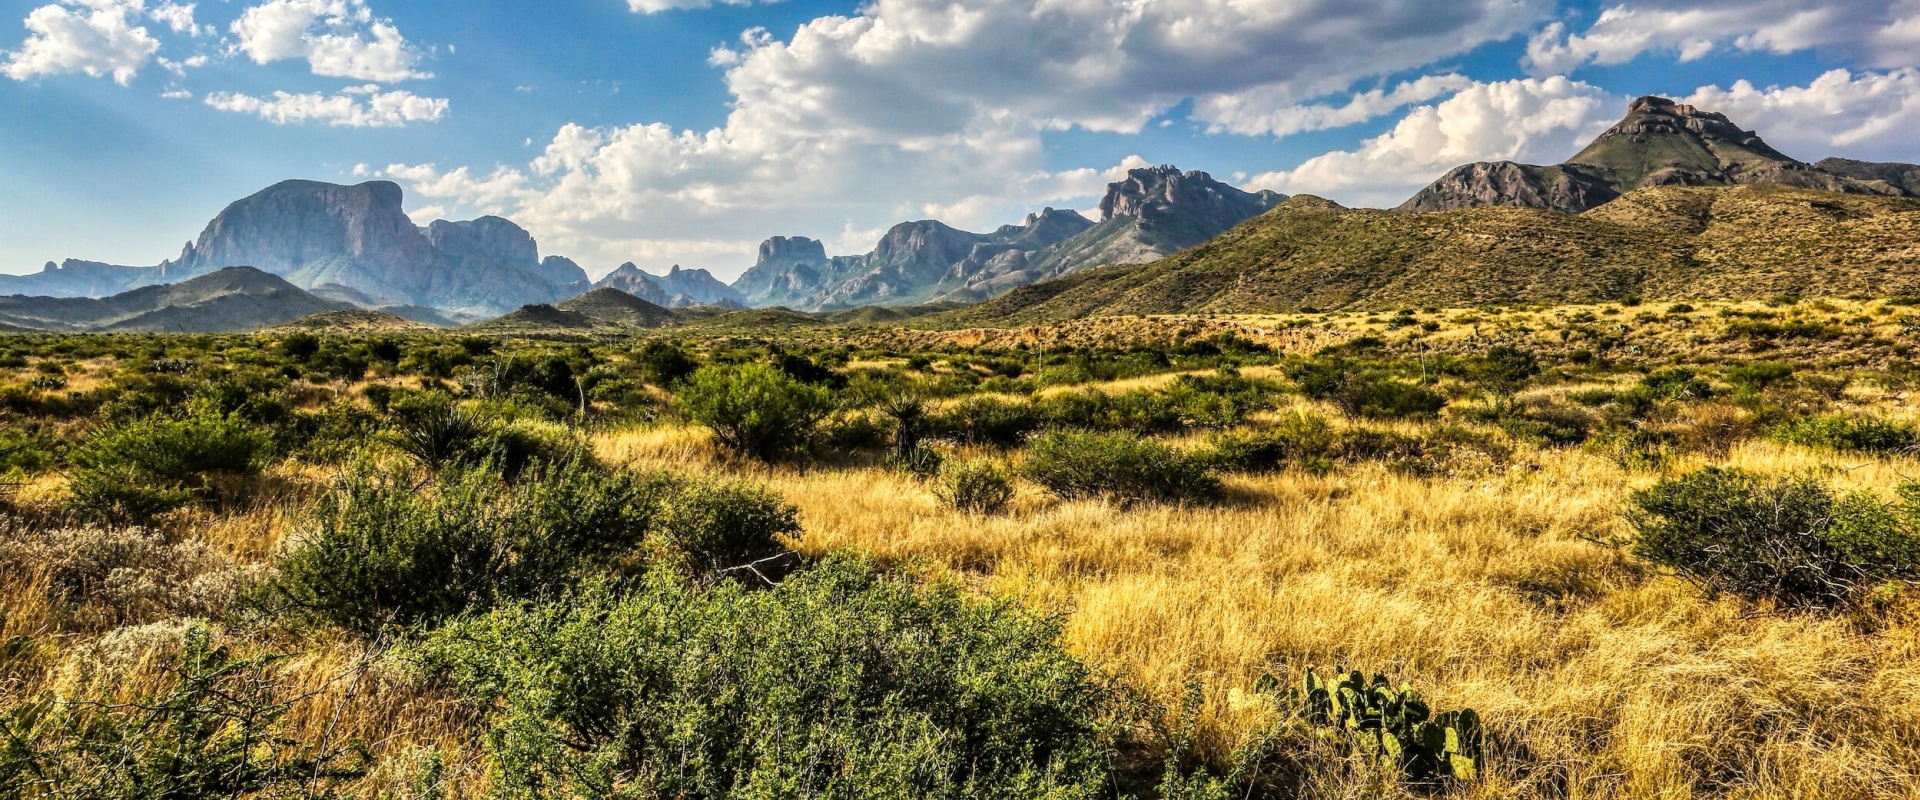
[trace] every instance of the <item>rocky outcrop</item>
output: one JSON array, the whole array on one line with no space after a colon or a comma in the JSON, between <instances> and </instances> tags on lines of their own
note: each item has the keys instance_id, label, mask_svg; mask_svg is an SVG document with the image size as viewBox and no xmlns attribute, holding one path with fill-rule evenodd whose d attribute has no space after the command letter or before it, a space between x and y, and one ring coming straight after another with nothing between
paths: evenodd
<instances>
[{"instance_id":1,"label":"rocky outcrop","mask_svg":"<svg viewBox=\"0 0 1920 800\"><path fill-rule=\"evenodd\" d=\"M429 307L459 314L493 314L527 303L545 302L571 296L587 288L586 274L568 259L541 259L533 237L510 220L492 216L464 222L438 221L423 230L415 225L402 209L403 193L399 185L381 180L352 186L297 180L282 182L227 206L177 258L149 268L125 268L79 262L8 282L24 294L101 296L133 286L169 284L233 266L255 267L305 289L320 290L370 308Z\"/></svg>"},{"instance_id":2,"label":"rocky outcrop","mask_svg":"<svg viewBox=\"0 0 1920 800\"><path fill-rule=\"evenodd\" d=\"M716 279L705 269L684 269L675 264L665 276L645 272L632 262L627 262L592 284L593 289L615 289L659 306L669 308L684 308L700 306L716 306L735 309L747 308L746 300L737 290Z\"/></svg>"},{"instance_id":3,"label":"rocky outcrop","mask_svg":"<svg viewBox=\"0 0 1920 800\"><path fill-rule=\"evenodd\" d=\"M733 284L754 306L781 305L807 310L829 310L877 304L908 305L934 301L968 302L993 297L1017 287L1099 265L1150 261L1201 243L1287 199L1273 192L1246 192L1212 179L1208 174L1165 166L1131 170L1123 180L1111 184L1101 203L1102 221L1096 224L1075 211L1049 208L989 233L969 233L930 219L903 223L889 230L870 254L829 258L818 241L801 237L777 237L762 244L757 263Z\"/></svg>"},{"instance_id":4,"label":"rocky outcrop","mask_svg":"<svg viewBox=\"0 0 1920 800\"><path fill-rule=\"evenodd\" d=\"M1478 163L1456 168L1400 206L1398 211L1425 212L1489 206L1515 206L1578 213L1595 208L1636 189L1661 186L1715 186L1761 184L1857 194L1909 195L1908 178L1920 176L1903 170L1903 165L1879 165L1831 160L1812 165L1795 160L1770 146L1756 134L1740 127L1724 115L1651 95L1631 102L1626 116L1561 166L1535 166L1508 162Z\"/></svg>"},{"instance_id":5,"label":"rocky outcrop","mask_svg":"<svg viewBox=\"0 0 1920 800\"><path fill-rule=\"evenodd\" d=\"M1456 168L1401 206L1399 210L1415 212L1504 205L1557 210L1577 213L1612 200L1619 194L1613 187L1586 174L1557 167L1540 167L1507 162L1481 162Z\"/></svg>"}]
</instances>

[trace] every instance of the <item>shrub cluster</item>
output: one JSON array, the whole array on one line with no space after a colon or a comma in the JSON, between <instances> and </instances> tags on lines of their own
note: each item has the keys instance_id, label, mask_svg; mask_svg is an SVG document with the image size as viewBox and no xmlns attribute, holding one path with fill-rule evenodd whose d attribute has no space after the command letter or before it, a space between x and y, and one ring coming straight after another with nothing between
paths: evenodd
<instances>
[{"instance_id":1,"label":"shrub cluster","mask_svg":"<svg viewBox=\"0 0 1920 800\"><path fill-rule=\"evenodd\" d=\"M706 591L671 580L650 580L626 594L594 586L557 603L507 605L488 616L453 623L418 649L416 659L490 711L488 745L504 795L527 797L766 797L1091 798L1109 796L1108 758L1102 734L1108 696L1059 642L1059 625L1006 602L968 601L956 585L921 586L880 576L860 562L831 558L764 592L729 583Z\"/></svg>"},{"instance_id":2,"label":"shrub cluster","mask_svg":"<svg viewBox=\"0 0 1920 800\"><path fill-rule=\"evenodd\" d=\"M1064 500L1097 498L1124 505L1140 502L1202 502L1218 498L1223 488L1204 456L1189 455L1166 444L1131 433L1057 432L1043 435L1029 445L1021 473Z\"/></svg>"},{"instance_id":3,"label":"shrub cluster","mask_svg":"<svg viewBox=\"0 0 1920 800\"><path fill-rule=\"evenodd\" d=\"M267 434L235 416L203 410L178 417L158 414L106 425L92 432L70 453L70 490L77 506L141 519L186 504L212 499L218 475L244 476L260 472L271 450Z\"/></svg>"},{"instance_id":4,"label":"shrub cluster","mask_svg":"<svg viewBox=\"0 0 1920 800\"><path fill-rule=\"evenodd\" d=\"M691 374L678 389L677 404L688 417L710 428L720 444L760 460L771 460L802 446L821 420L831 411L833 403L827 389L798 380L787 372L765 364L705 365Z\"/></svg>"},{"instance_id":5,"label":"shrub cluster","mask_svg":"<svg viewBox=\"0 0 1920 800\"><path fill-rule=\"evenodd\" d=\"M1667 480L1634 494L1629 518L1639 534L1632 548L1637 556L1667 567L1713 590L1751 599L1768 598L1790 607L1833 608L1854 604L1884 582L1920 579L1920 483L1900 486L1900 500L1890 505L1863 493L1837 494L1812 477L1768 477L1733 469L1711 468Z\"/></svg>"}]
</instances>

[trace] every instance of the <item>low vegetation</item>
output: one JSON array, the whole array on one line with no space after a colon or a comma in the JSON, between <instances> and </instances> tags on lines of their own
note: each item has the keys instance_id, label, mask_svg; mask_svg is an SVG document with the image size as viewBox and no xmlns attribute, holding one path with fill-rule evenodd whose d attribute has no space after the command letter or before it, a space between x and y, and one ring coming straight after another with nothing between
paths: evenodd
<instances>
[{"instance_id":1,"label":"low vegetation","mask_svg":"<svg viewBox=\"0 0 1920 800\"><path fill-rule=\"evenodd\" d=\"M0 798L453 797L1618 798L1908 797L1920 773L1920 599L1920 427L1907 398L1920 386L1906 301L1782 299L1522 308L1435 308L1236 317L1115 318L993 331L821 326L693 339L303 331L227 336L35 335L0 341Z\"/></svg>"}]
</instances>

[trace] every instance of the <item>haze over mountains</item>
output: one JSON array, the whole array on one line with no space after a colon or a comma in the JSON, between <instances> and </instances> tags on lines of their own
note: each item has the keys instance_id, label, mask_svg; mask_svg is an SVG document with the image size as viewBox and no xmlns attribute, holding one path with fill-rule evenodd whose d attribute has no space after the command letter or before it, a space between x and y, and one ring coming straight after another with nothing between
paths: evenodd
<instances>
[{"instance_id":1,"label":"haze over mountains","mask_svg":"<svg viewBox=\"0 0 1920 800\"><path fill-rule=\"evenodd\" d=\"M69 261L34 275L0 277L0 290L41 297L0 298L0 323L52 330L205 330L227 312L233 329L279 324L300 315L351 308L380 310L434 324L501 315L494 328L600 330L681 324L748 307L787 307L770 322L835 321L856 309L981 303L946 316L951 324L1015 324L1111 313L1263 312L1337 308L1611 300L1629 296L1747 297L1780 294L1920 294L1920 165L1834 160L1796 161L1720 114L1648 96L1633 102L1624 119L1562 165L1479 163L1455 168L1395 210L1348 209L1321 198L1248 192L1172 166L1133 170L1107 189L1098 223L1070 210L1047 209L988 233L965 232L932 219L900 223L867 254L829 256L819 240L781 235L762 242L756 263L729 286L702 269L650 274L629 261L595 282L568 258L542 254L527 231L499 216L416 227L401 209L401 189L385 181L346 186L286 181L228 206L178 258L147 268Z\"/></svg>"}]
</instances>

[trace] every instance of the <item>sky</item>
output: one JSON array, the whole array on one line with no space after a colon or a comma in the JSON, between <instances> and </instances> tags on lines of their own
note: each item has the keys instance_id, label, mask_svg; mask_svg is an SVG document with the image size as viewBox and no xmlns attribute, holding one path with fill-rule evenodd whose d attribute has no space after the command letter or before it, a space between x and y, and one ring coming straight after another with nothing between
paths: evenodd
<instances>
[{"instance_id":1,"label":"sky","mask_svg":"<svg viewBox=\"0 0 1920 800\"><path fill-rule=\"evenodd\" d=\"M1920 0L784 0L200 0L0 0L0 272L25 273L66 257L143 266L176 256L225 205L283 179L398 182L415 223L503 214L533 232L544 254L568 255L597 276L628 260L659 274L677 263L731 279L752 264L759 241L777 235L821 238L833 254L866 252L893 223L927 218L984 231L1045 207L1090 209L1127 168L1165 163L1204 171L1243 188L1315 194L1352 206L1392 207L1453 166L1488 159L1557 164L1621 116L1632 97L1657 93L1723 112L1792 157L1920 161Z\"/></svg>"}]
</instances>

